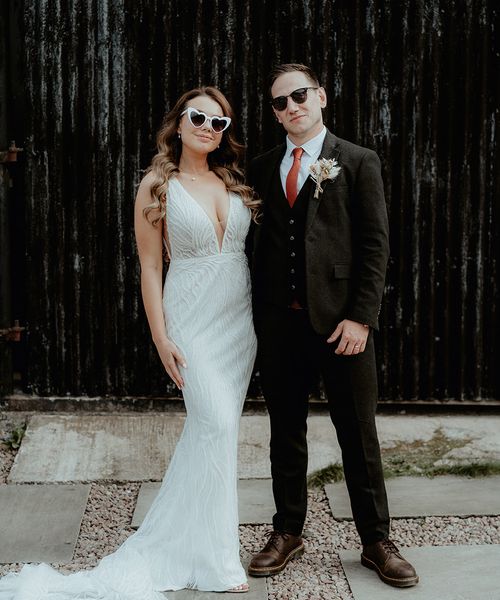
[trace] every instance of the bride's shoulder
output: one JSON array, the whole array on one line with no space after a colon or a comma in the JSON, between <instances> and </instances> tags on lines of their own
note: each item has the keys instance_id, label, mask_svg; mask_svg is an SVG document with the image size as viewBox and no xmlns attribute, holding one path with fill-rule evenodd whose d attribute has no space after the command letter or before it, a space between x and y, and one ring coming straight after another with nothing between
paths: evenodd
<instances>
[{"instance_id":1,"label":"bride's shoulder","mask_svg":"<svg viewBox=\"0 0 500 600\"><path fill-rule=\"evenodd\" d=\"M152 196L153 185L158 184L158 179L156 175L152 171L148 171L143 177L139 183L137 190L137 197L146 198L149 200ZM176 175L169 177L168 184L176 180Z\"/></svg>"},{"instance_id":2,"label":"bride's shoulder","mask_svg":"<svg viewBox=\"0 0 500 600\"><path fill-rule=\"evenodd\" d=\"M152 171L148 171L143 177L140 182L139 186L139 190L144 190L150 192L155 181L156 181L156 177Z\"/></svg>"},{"instance_id":3,"label":"bride's shoulder","mask_svg":"<svg viewBox=\"0 0 500 600\"><path fill-rule=\"evenodd\" d=\"M137 188L136 198L139 202L147 200L150 202L150 199L152 195L152 187L155 180L154 174L150 170L141 179Z\"/></svg>"},{"instance_id":4,"label":"bride's shoulder","mask_svg":"<svg viewBox=\"0 0 500 600\"><path fill-rule=\"evenodd\" d=\"M144 206L148 206L152 203L153 199L153 192L152 194L153 187L157 182L157 178L152 171L148 171L143 177L138 185L136 197L136 202L140 205Z\"/></svg>"}]
</instances>

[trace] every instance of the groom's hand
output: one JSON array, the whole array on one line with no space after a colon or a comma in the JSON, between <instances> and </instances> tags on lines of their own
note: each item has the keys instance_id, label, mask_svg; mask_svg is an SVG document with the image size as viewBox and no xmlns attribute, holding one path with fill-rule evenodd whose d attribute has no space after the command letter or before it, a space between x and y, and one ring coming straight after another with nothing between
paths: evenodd
<instances>
[{"instance_id":1,"label":"groom's hand","mask_svg":"<svg viewBox=\"0 0 500 600\"><path fill-rule=\"evenodd\" d=\"M335 352L337 354L349 355L358 354L364 351L369 332L369 327L357 322L345 319L339 323L332 335L327 339L327 343L333 343L341 336L340 341Z\"/></svg>"}]
</instances>

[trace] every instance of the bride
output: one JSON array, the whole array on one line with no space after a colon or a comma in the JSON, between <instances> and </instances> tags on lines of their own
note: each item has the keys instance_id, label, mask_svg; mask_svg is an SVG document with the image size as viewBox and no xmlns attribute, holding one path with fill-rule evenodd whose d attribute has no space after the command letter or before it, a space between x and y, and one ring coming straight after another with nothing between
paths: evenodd
<instances>
[{"instance_id":1,"label":"bride","mask_svg":"<svg viewBox=\"0 0 500 600\"><path fill-rule=\"evenodd\" d=\"M240 416L255 357L256 343L252 320L249 275L244 246L252 214L259 209L251 188L245 185L238 163L241 150L231 131L232 110L225 96L215 87L200 87L184 94L165 118L157 136L158 151L139 186L135 206L135 230L141 267L142 296L152 337L166 371L182 391L187 413L184 429L160 489L141 526L115 552L103 558L94 569L63 575L47 564L25 565L20 573L10 573L0 580L0 600L166 600L161 591L191 588L207 591L245 592L249 589L239 554L237 497L237 442ZM163 249L168 257L169 266L162 291Z\"/></svg>"}]
</instances>

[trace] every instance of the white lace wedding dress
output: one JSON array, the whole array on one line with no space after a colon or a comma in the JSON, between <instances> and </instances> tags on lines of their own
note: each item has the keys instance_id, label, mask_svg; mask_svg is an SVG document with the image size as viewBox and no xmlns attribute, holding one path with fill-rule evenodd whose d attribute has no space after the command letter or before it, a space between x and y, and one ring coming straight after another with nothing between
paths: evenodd
<instances>
[{"instance_id":1,"label":"white lace wedding dress","mask_svg":"<svg viewBox=\"0 0 500 600\"><path fill-rule=\"evenodd\" d=\"M68 575L61 574L47 564L25 565L20 573L9 573L0 580L0 600L166 600L162 591L188 588L222 591L246 582L246 575L239 558L237 495L237 442L240 416L255 357L256 343L252 320L249 276L244 244L250 221L250 214L237 194L229 193L229 212L221 248L212 221L202 207L175 178L169 183L167 214L171 260L164 287L164 309L169 337L176 343L186 358L187 368L181 370L185 383L183 392L187 413L185 426L157 496L140 527L114 553L103 558L95 568Z\"/></svg>"}]
</instances>

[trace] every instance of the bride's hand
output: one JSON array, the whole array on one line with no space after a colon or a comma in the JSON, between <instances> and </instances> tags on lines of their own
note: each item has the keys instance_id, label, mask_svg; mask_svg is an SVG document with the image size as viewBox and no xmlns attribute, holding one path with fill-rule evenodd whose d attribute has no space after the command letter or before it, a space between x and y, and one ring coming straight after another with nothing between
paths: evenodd
<instances>
[{"instance_id":1,"label":"bride's hand","mask_svg":"<svg viewBox=\"0 0 500 600\"><path fill-rule=\"evenodd\" d=\"M167 372L179 389L183 389L184 382L178 368L178 363L185 368L187 367L186 361L175 344L170 339L166 338L156 344L157 350L164 366Z\"/></svg>"}]
</instances>

